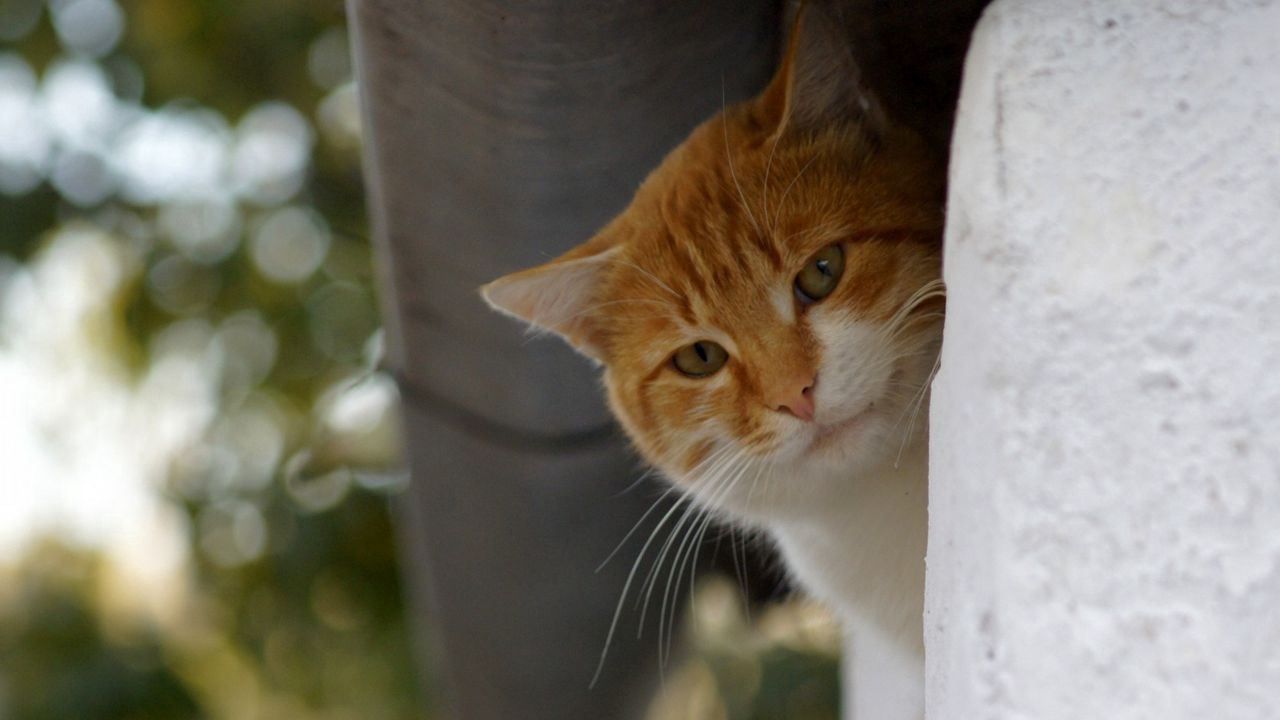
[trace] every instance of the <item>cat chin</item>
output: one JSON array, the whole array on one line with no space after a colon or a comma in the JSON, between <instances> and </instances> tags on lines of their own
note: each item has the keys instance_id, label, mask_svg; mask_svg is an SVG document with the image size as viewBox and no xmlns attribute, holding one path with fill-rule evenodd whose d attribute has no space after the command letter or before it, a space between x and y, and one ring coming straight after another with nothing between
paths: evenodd
<instances>
[{"instance_id":1,"label":"cat chin","mask_svg":"<svg viewBox=\"0 0 1280 720\"><path fill-rule=\"evenodd\" d=\"M889 423L875 413L826 439L816 448L813 435L803 434L787 446L758 459L741 471L739 481L727 486L713 484L703 487L678 474L668 474L675 484L691 494L703 508L749 524L769 527L777 522L818 518L845 507L858 492L861 481L881 476L892 469L901 458L923 442L923 438L911 438L910 447L903 447L902 438L889 443Z\"/></svg>"},{"instance_id":2,"label":"cat chin","mask_svg":"<svg viewBox=\"0 0 1280 720\"><path fill-rule=\"evenodd\" d=\"M852 433L841 442L814 452L810 462L833 470L842 469L846 476L858 477L892 468L899 464L904 455L927 441L927 418L916 418L915 426L904 428L905 423L897 418L902 414L889 412L885 410L869 418L860 432Z\"/></svg>"}]
</instances>

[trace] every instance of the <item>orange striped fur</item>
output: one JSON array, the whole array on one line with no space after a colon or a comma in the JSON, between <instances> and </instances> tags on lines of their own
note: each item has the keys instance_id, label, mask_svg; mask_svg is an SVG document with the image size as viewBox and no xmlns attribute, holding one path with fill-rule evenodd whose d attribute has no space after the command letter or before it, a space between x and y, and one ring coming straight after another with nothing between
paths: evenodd
<instances>
[{"instance_id":1,"label":"orange striped fur","mask_svg":"<svg viewBox=\"0 0 1280 720\"><path fill-rule=\"evenodd\" d=\"M494 307L564 337L603 365L609 404L643 455L700 505L761 528L776 542L799 584L838 610L856 650L846 665L846 716L860 720L921 720L925 711L922 627L927 494L927 395L941 340L943 291L940 277L945 167L919 135L892 121L862 87L845 39L813 12L802 11L782 66L761 97L726 109L697 128L642 184L628 208L589 241L553 262L497 280L483 290ZM820 300L798 290L801 270L819 268L827 280L832 244L843 250L844 271L835 285L819 284ZM719 370L686 373L714 355ZM728 354L707 353L705 343L717 343Z\"/></svg>"},{"instance_id":2,"label":"orange striped fur","mask_svg":"<svg viewBox=\"0 0 1280 720\"><path fill-rule=\"evenodd\" d=\"M811 84L831 81L804 66L830 67L832 49L798 31L773 82L757 99L730 107L701 125L650 174L626 209L589 241L546 265L499 279L483 290L494 307L559 334L603 364L610 405L643 455L675 480L695 483L694 470L718 449L733 445L751 457L787 462L839 464L879 443L889 453L932 369L941 327L941 293L929 293L904 318L895 315L939 278L943 206L943 166L917 134L888 122L859 86L852 67L845 96ZM837 242L845 250L846 270L832 295L813 305L802 304L792 291L796 275L813 253ZM673 367L672 356L681 346L706 338L726 347L730 358L721 371L707 378L689 378ZM816 422L806 423L776 408L776 387L815 374ZM846 422L869 402L878 408L857 439L832 447L822 428ZM847 327L867 339L897 321L897 335L851 349L840 337ZM881 361L891 364L859 380L856 367Z\"/></svg>"}]
</instances>

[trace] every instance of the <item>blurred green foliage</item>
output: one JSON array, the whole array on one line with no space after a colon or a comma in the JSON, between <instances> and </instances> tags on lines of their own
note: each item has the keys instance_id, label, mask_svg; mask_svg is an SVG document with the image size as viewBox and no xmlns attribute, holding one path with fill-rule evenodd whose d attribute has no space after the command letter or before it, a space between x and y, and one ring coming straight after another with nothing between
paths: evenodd
<instances>
[{"instance_id":1,"label":"blurred green foliage","mask_svg":"<svg viewBox=\"0 0 1280 720\"><path fill-rule=\"evenodd\" d=\"M767 606L755 620L748 617L738 590L727 578L713 576L704 581L693 599L686 636L693 652L687 664L671 675L648 720L836 720L840 693L838 665L839 635L832 617L815 605L797 601Z\"/></svg>"},{"instance_id":2,"label":"blurred green foliage","mask_svg":"<svg viewBox=\"0 0 1280 720\"><path fill-rule=\"evenodd\" d=\"M196 439L172 458L164 490L188 519L190 585L168 622L142 614L130 632L108 632L112 603L102 598L106 561L91 551L46 543L9 571L0 596L0 718L16 720L92 720L111 718L421 718L424 706L412 661L387 498L402 486L392 383L377 372L378 321L361 186L358 120L342 4L318 0L248 3L193 0L0 0L0 108L28 134L0 146L0 260L30 263L68 228L91 228L119 250L126 276L111 304L111 331L100 335L138 383L179 348L216 359L204 365L213 389L211 415Z\"/></svg>"},{"instance_id":3,"label":"blurred green foliage","mask_svg":"<svg viewBox=\"0 0 1280 720\"><path fill-rule=\"evenodd\" d=\"M200 370L208 396L194 435L165 458L161 490L183 519L184 562L168 598L142 598L107 557L64 538L35 545L15 567L0 567L0 720L227 719L403 720L436 716L432 693L419 688L409 640L421 636L406 618L388 498L404 486L393 382L377 370L381 341L361 182L359 114L341 3L332 1L102 0L0 0L0 299L11 267L34 267L73 233L82 242L105 244L121 278L86 330L140 391L179 361ZM717 632L690 635L694 654L655 705L652 717L745 720L833 718L838 692L831 634L767 630L797 622L794 609L779 609L753 625L727 612L724 585L705 623Z\"/></svg>"},{"instance_id":4,"label":"blurred green foliage","mask_svg":"<svg viewBox=\"0 0 1280 720\"><path fill-rule=\"evenodd\" d=\"M3 716L33 720L64 720L70 718L196 718L202 716L192 693L165 663L159 639L145 630L135 636L108 638L104 632L93 590L102 568L100 559L50 544L35 549L16 573L17 585L9 590L18 596L0 608L0 667L5 668L3 688Z\"/></svg>"}]
</instances>

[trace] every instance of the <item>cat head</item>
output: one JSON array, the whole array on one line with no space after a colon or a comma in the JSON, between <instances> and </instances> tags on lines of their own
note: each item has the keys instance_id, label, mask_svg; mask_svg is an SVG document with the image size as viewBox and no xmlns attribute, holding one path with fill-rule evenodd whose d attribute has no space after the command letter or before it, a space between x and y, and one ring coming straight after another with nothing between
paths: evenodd
<instances>
[{"instance_id":1,"label":"cat head","mask_svg":"<svg viewBox=\"0 0 1280 720\"><path fill-rule=\"evenodd\" d=\"M891 121L862 85L852 56L837 26L810 8L799 13L779 72L758 98L726 109L697 128L644 182L627 208L589 241L545 265L508 275L482 288L493 307L558 335L601 364L611 407L645 458L708 505L760 519L822 499L850 476L894 460L908 438L934 364L941 333L940 243L942 228L943 169L921 138Z\"/></svg>"}]
</instances>

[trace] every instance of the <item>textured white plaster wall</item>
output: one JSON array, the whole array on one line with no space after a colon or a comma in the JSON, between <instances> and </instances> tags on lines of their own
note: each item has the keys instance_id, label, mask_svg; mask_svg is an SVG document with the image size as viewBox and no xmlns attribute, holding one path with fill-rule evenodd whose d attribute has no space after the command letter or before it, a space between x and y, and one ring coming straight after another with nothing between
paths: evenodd
<instances>
[{"instance_id":1,"label":"textured white plaster wall","mask_svg":"<svg viewBox=\"0 0 1280 720\"><path fill-rule=\"evenodd\" d=\"M950 295L942 367L934 387L928 606L929 716L931 720L1216 720L1280 718L1280 1L997 0L978 30L968 63L954 150L945 273Z\"/></svg>"}]
</instances>

